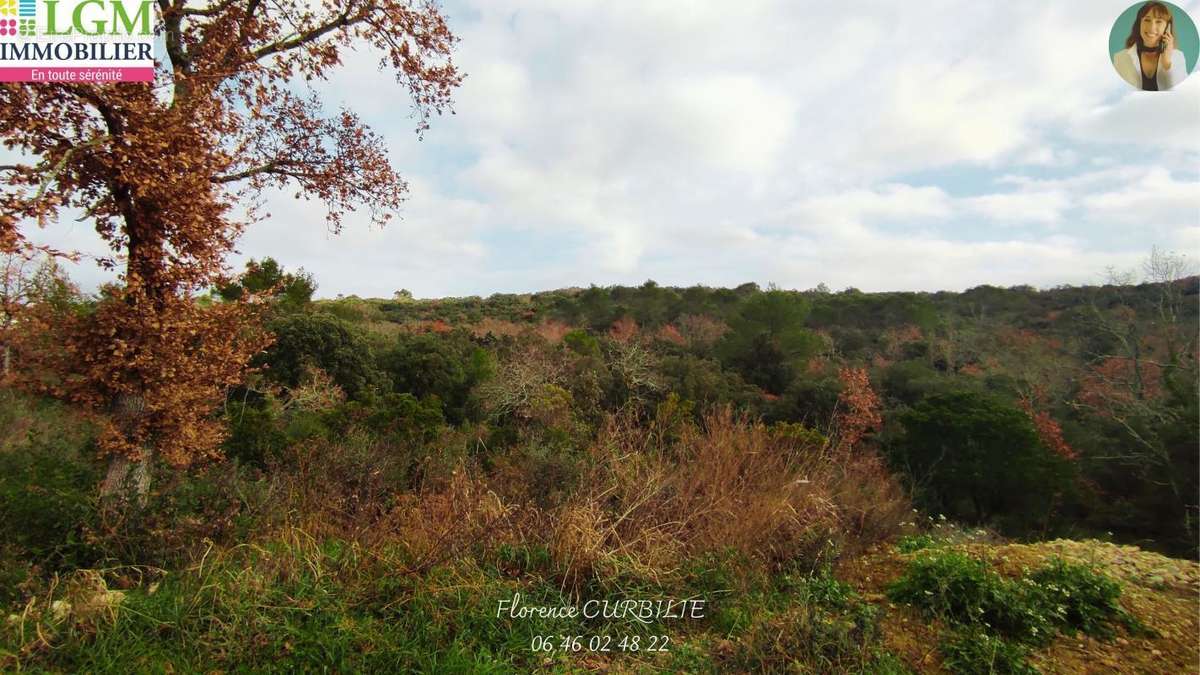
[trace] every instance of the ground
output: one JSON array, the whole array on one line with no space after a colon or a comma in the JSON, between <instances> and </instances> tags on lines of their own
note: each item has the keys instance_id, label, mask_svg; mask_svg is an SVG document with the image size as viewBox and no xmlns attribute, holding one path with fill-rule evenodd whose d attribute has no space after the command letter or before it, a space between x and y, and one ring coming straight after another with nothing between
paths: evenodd
<instances>
[{"instance_id":1,"label":"ground","mask_svg":"<svg viewBox=\"0 0 1200 675\"><path fill-rule=\"evenodd\" d=\"M1068 561L1088 564L1122 583L1121 605L1157 633L1158 637L1134 637L1123 634L1108 642L1081 635L1074 637L1060 636L1047 648L1033 652L1030 661L1044 673L1200 673L1200 565L1191 561L1174 559L1137 548L1098 541L1057 540L1032 544L957 544L949 547L990 562L1003 575L1016 577L1058 556ZM937 648L939 627L929 624L914 610L889 602L884 593L887 585L898 578L916 553L901 553L891 546L884 546L843 564L837 575L855 587L869 601L883 609L884 645L918 672L942 672Z\"/></svg>"}]
</instances>

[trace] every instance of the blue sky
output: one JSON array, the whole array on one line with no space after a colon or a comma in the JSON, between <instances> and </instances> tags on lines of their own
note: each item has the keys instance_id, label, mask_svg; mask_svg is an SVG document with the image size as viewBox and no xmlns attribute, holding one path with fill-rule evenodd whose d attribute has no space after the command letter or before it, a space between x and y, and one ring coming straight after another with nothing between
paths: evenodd
<instances>
[{"instance_id":1,"label":"blue sky","mask_svg":"<svg viewBox=\"0 0 1200 675\"><path fill-rule=\"evenodd\" d=\"M320 89L332 112L342 102L362 114L389 142L392 161L412 186L405 209L383 230L351 215L341 236L328 235L321 206L270 194L271 219L255 224L242 238L239 258L273 256L289 268L303 267L317 277L321 295L389 296L402 287L421 297L484 295L596 284L735 285L748 281L804 289L820 284L869 290L959 290L980 284L1048 286L1099 282L1107 267L1135 268L1153 245L1198 257L1200 241L1200 73L1169 93L1134 92L1115 74L1107 49L1111 23L1128 5L1125 1L848 3L747 0L737 3L652 0L458 0L444 4L452 28L462 39L455 60L468 76L456 96L455 115L436 118L423 140L416 139L405 93L367 52L349 54L341 74ZM96 241L85 224L67 221L45 232L48 239L87 248ZM72 273L88 286L100 273L82 268ZM1200 18L1200 2L1180 4Z\"/></svg>"}]
</instances>

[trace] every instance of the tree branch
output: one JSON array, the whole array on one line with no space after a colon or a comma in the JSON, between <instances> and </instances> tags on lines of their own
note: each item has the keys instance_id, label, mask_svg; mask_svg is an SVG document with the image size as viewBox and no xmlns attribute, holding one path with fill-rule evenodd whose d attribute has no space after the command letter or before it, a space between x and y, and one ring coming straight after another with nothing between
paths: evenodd
<instances>
[{"instance_id":1,"label":"tree branch","mask_svg":"<svg viewBox=\"0 0 1200 675\"><path fill-rule=\"evenodd\" d=\"M215 176L211 179L213 183L225 183L234 182L265 173L285 173L280 167L294 164L297 162L281 158L275 158L266 163L237 173L220 176Z\"/></svg>"},{"instance_id":2,"label":"tree branch","mask_svg":"<svg viewBox=\"0 0 1200 675\"><path fill-rule=\"evenodd\" d=\"M278 41L255 50L250 53L251 61L257 61L267 56L292 50L303 46L339 28L349 26L362 21L366 18L366 14L360 14L351 19L348 9L332 20L308 30L293 38Z\"/></svg>"}]
</instances>

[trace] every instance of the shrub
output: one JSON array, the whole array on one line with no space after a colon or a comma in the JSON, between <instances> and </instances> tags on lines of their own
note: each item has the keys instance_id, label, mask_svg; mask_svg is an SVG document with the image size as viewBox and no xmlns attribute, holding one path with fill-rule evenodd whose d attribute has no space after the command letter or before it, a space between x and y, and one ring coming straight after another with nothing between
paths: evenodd
<instances>
[{"instance_id":1,"label":"shrub","mask_svg":"<svg viewBox=\"0 0 1200 675\"><path fill-rule=\"evenodd\" d=\"M1052 637L1056 624L1046 607L1038 602L1041 598L1031 593L1027 585L1003 579L982 562L953 551L939 551L920 556L911 562L905 574L888 589L888 595L894 601L907 603L922 609L928 616L959 625L976 626L1023 642L1042 643Z\"/></svg>"},{"instance_id":2,"label":"shrub","mask_svg":"<svg viewBox=\"0 0 1200 675\"><path fill-rule=\"evenodd\" d=\"M595 338L585 331L576 329L567 333L563 336L563 342L569 349L582 356L600 356L600 350L599 343Z\"/></svg>"},{"instance_id":3,"label":"shrub","mask_svg":"<svg viewBox=\"0 0 1200 675\"><path fill-rule=\"evenodd\" d=\"M803 326L809 311L809 302L797 293L772 289L764 293L754 294L743 302L735 319L731 322L732 330L724 335L718 349L723 362L738 370L747 380L774 394L781 394L791 381L796 370L796 364L819 350L822 341Z\"/></svg>"},{"instance_id":4,"label":"shrub","mask_svg":"<svg viewBox=\"0 0 1200 675\"><path fill-rule=\"evenodd\" d=\"M283 430L283 418L279 403L273 398L250 400L248 396L242 400L233 400L226 404L226 416L229 432L223 446L226 457L250 465L264 468L273 460L278 459L289 441Z\"/></svg>"},{"instance_id":5,"label":"shrub","mask_svg":"<svg viewBox=\"0 0 1200 675\"><path fill-rule=\"evenodd\" d=\"M14 450L0 451L0 539L20 557L37 563L46 573L93 564L101 557L101 552L87 534L97 525L96 489L101 477L100 467L88 458L87 446L80 447L51 437L35 436ZM12 597L0 597L0 601L9 601Z\"/></svg>"},{"instance_id":6,"label":"shrub","mask_svg":"<svg viewBox=\"0 0 1200 675\"><path fill-rule=\"evenodd\" d=\"M364 337L345 321L323 313L301 313L276 319L269 324L269 329L275 334L276 342L255 360L256 365L267 367L266 374L269 379L287 387L299 386L314 368L325 372L352 399L363 398L368 391L382 382L382 378L374 363L370 346Z\"/></svg>"},{"instance_id":7,"label":"shrub","mask_svg":"<svg viewBox=\"0 0 1200 675\"><path fill-rule=\"evenodd\" d=\"M801 443L760 423L737 417L728 408L705 416L700 425L684 425L667 434L649 434L623 417L607 422L590 451L592 465L579 482L582 488L563 508L572 515L572 540L582 547L569 552L583 579L593 569L613 566L615 553L635 558L645 569L673 568L678 555L730 550L765 564L797 564L814 567L835 551L860 547L889 535L908 511L898 486L870 455L840 457L835 461L807 443Z\"/></svg>"},{"instance_id":8,"label":"shrub","mask_svg":"<svg viewBox=\"0 0 1200 675\"><path fill-rule=\"evenodd\" d=\"M228 545L272 525L282 513L273 489L277 486L263 480L261 471L231 463L220 463L191 467L184 473L159 461L154 465L152 486L144 505L126 504L116 507L110 506L100 512L94 538L108 560L137 565L168 567L180 564L212 545Z\"/></svg>"},{"instance_id":9,"label":"shrub","mask_svg":"<svg viewBox=\"0 0 1200 675\"><path fill-rule=\"evenodd\" d=\"M896 550L901 553L912 553L921 550L932 548L938 544L938 540L929 534L921 534L901 537L896 544Z\"/></svg>"},{"instance_id":10,"label":"shrub","mask_svg":"<svg viewBox=\"0 0 1200 675\"><path fill-rule=\"evenodd\" d=\"M770 598L755 593L745 599L754 605L745 615L749 623L735 631L739 635L732 659L737 669L758 672L877 672L876 663L885 668L887 660L879 658L877 646L880 636L877 608L864 601L846 585L824 572L809 576L795 577L785 576L783 588L769 589Z\"/></svg>"},{"instance_id":11,"label":"shrub","mask_svg":"<svg viewBox=\"0 0 1200 675\"><path fill-rule=\"evenodd\" d=\"M1131 633L1146 632L1145 628L1117 602L1122 592L1118 583L1086 566L1067 562L1057 558L1030 576L1029 580L1041 595L1039 599L1042 605L1058 609L1056 614L1063 628L1080 631L1095 637L1106 638L1113 637L1113 623L1123 624Z\"/></svg>"},{"instance_id":12,"label":"shrub","mask_svg":"<svg viewBox=\"0 0 1200 675\"><path fill-rule=\"evenodd\" d=\"M887 589L890 599L918 607L929 617L943 620L954 633L940 644L946 667L955 672L1036 673L1025 661L1025 645L1044 645L1061 630L1081 630L1090 635L1105 638L1113 636L1113 624L1121 623L1133 634L1148 634L1148 630L1116 603L1121 591L1116 582L1086 567L1056 559L1026 578L1011 580L1001 578L984 563L957 552L941 550L921 555L911 563L903 576Z\"/></svg>"},{"instance_id":13,"label":"shrub","mask_svg":"<svg viewBox=\"0 0 1200 675\"><path fill-rule=\"evenodd\" d=\"M995 519L1009 531L1026 532L1045 523L1054 496L1071 487L1070 469L1065 460L1043 446L1029 417L1013 405L992 396L969 392L956 392L932 396L898 417L905 434L889 448L894 469L906 471L916 490L916 496L928 512L944 513L957 519L976 524Z\"/></svg>"},{"instance_id":14,"label":"shrub","mask_svg":"<svg viewBox=\"0 0 1200 675\"><path fill-rule=\"evenodd\" d=\"M982 673L998 675L1038 675L1039 671L1026 661L1027 651L1024 647L1004 640L980 630L958 630L938 646L943 656L943 664L950 672L971 675Z\"/></svg>"},{"instance_id":15,"label":"shrub","mask_svg":"<svg viewBox=\"0 0 1200 675\"><path fill-rule=\"evenodd\" d=\"M380 360L383 368L391 376L395 393L409 393L418 398L433 396L442 401L444 414L450 423L459 424L468 417L468 400L473 388L491 376L494 366L488 352L474 345L464 332L442 334L399 335L393 346L382 354Z\"/></svg>"}]
</instances>

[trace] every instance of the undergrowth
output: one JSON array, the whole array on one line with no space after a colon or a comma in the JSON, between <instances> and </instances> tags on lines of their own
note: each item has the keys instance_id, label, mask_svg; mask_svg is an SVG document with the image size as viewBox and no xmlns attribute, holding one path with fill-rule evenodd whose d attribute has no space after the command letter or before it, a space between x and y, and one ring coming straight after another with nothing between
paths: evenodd
<instances>
[{"instance_id":1,"label":"undergrowth","mask_svg":"<svg viewBox=\"0 0 1200 675\"><path fill-rule=\"evenodd\" d=\"M1026 661L1027 648L1047 645L1057 634L1080 632L1105 640L1114 636L1117 625L1123 627L1131 634L1143 634L1148 630L1119 605L1120 585L1089 567L1056 559L1023 578L1007 579L994 572L987 563L957 552L933 549L920 555L910 563L904 575L887 589L890 599L919 608L928 618L943 621L952 631L940 644L946 667L957 673L1022 673L1037 672Z\"/></svg>"}]
</instances>

